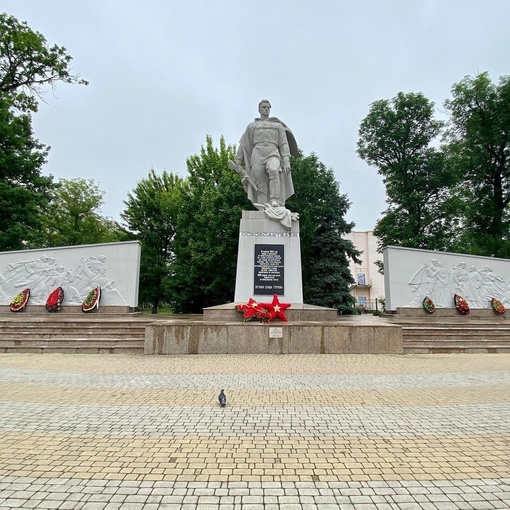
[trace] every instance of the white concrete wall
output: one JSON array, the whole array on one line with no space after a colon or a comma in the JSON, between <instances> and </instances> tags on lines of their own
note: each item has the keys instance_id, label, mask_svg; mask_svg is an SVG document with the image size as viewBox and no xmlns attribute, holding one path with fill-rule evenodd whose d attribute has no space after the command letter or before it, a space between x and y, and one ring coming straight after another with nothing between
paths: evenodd
<instances>
[{"instance_id":1,"label":"white concrete wall","mask_svg":"<svg viewBox=\"0 0 510 510\"><path fill-rule=\"evenodd\" d=\"M50 293L58 287L64 288L64 305L81 305L90 290L100 285L102 292L101 305L137 307L138 303L138 290L141 246L137 240L132 242L111 243L7 252L0 253L0 304L8 305L19 292L28 287L31 292L29 304L44 305Z\"/></svg>"},{"instance_id":2,"label":"white concrete wall","mask_svg":"<svg viewBox=\"0 0 510 510\"><path fill-rule=\"evenodd\" d=\"M437 307L454 308L453 295L457 294L465 298L471 308L489 308L491 299L495 298L501 300L506 307L510 307L510 260L451 253L396 247L387 247L383 249L386 297L386 306L388 310L395 310L399 307L422 307L422 301L427 296L431 298Z\"/></svg>"}]
</instances>

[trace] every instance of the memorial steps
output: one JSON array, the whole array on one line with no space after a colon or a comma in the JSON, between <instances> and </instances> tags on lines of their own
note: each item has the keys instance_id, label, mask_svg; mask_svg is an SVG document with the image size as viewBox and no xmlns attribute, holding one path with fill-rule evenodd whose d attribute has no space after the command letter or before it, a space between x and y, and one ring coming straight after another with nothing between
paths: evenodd
<instances>
[{"instance_id":1,"label":"memorial steps","mask_svg":"<svg viewBox=\"0 0 510 510\"><path fill-rule=\"evenodd\" d=\"M21 352L43 353L47 352L60 353L98 353L115 354L122 353L143 354L146 324L154 320L140 314L110 314L93 312L89 314L79 313L32 313L27 311L14 313L10 312L7 307L1 307L8 310L0 315L0 352L6 353Z\"/></svg>"},{"instance_id":2,"label":"memorial steps","mask_svg":"<svg viewBox=\"0 0 510 510\"><path fill-rule=\"evenodd\" d=\"M509 312L501 315L497 314L491 309L471 309L470 314L465 316L458 313L456 309L438 309L432 314L426 313L423 309L415 308L398 308L396 314L390 316L389 321L402 327L404 353L414 354L427 353L510 353L510 317Z\"/></svg>"},{"instance_id":3,"label":"memorial steps","mask_svg":"<svg viewBox=\"0 0 510 510\"><path fill-rule=\"evenodd\" d=\"M70 353L141 354L177 354L264 352L268 353L367 353L384 351L397 353L396 345L393 341L376 346L373 339L380 341L393 330L400 330L404 353L412 354L429 353L510 353L510 315L497 315L491 310L472 309L470 316L462 316L454 309L439 309L433 314L427 314L421 309L401 308L395 313L384 317L364 316L339 316L332 320L323 316L327 312L314 307L309 310L301 310L297 307L289 316L289 323L271 322L271 327L284 328L282 338L267 339L267 325L258 323L242 323L237 312L214 307L204 315L187 316L144 315L140 313L110 313L106 310L86 314L64 308L61 312L50 314L40 307L36 310L13 313L4 305L0 309L0 353L19 352L43 353L48 352ZM173 343L171 335L163 330L176 331L181 335ZM155 349L158 338L170 343ZM223 323L218 316L218 311L228 315ZM148 340L153 347L148 349Z\"/></svg>"}]
</instances>

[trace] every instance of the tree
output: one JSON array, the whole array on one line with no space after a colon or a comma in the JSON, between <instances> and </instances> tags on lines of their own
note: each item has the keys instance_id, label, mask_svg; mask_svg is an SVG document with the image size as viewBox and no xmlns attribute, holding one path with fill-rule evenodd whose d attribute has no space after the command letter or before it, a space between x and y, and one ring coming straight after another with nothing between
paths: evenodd
<instances>
[{"instance_id":1,"label":"tree","mask_svg":"<svg viewBox=\"0 0 510 510\"><path fill-rule=\"evenodd\" d=\"M204 307L231 302L234 296L237 262L239 227L242 210L252 210L253 206L248 200L237 174L228 168L228 159L235 160L236 150L221 138L219 150L215 148L209 135L199 154L188 158L189 187L183 201L175 243L174 277L168 283L175 311L200 313ZM296 194L287 201L289 209L300 213L303 282L305 301L317 305L334 307L343 312L352 312L353 299L349 292L349 283L353 283L349 268L348 257L355 258L359 255L350 241L342 240L342 234L350 232L353 226L342 219L349 205L347 198L340 194L332 172L319 162L315 154L305 158L292 159L292 170Z\"/></svg>"},{"instance_id":2,"label":"tree","mask_svg":"<svg viewBox=\"0 0 510 510\"><path fill-rule=\"evenodd\" d=\"M160 302L165 298L165 288L170 278L174 276L171 269L174 258L174 243L177 230L178 218L182 205L183 196L187 187L187 181L174 174L165 171L158 176L152 168L146 178L141 180L125 202L126 208L120 215L136 239L140 240L142 247L140 275L140 301L151 303L151 313L157 313Z\"/></svg>"},{"instance_id":3,"label":"tree","mask_svg":"<svg viewBox=\"0 0 510 510\"><path fill-rule=\"evenodd\" d=\"M118 242L127 236L116 222L100 215L100 208L103 204L104 193L92 179L86 180L81 178L69 179L60 179L56 187L51 193L51 201L42 214L43 218L43 227L41 231L40 246L68 246L112 242Z\"/></svg>"},{"instance_id":4,"label":"tree","mask_svg":"<svg viewBox=\"0 0 510 510\"><path fill-rule=\"evenodd\" d=\"M350 205L346 195L340 193L339 184L335 179L332 170L324 166L315 154L292 159L292 172L296 194L288 200L287 207L300 214L300 229L304 302L311 304L335 308L341 313L353 313L354 299L349 290L349 285L354 283L349 266L349 259L359 262L358 258L360 253L349 240L345 240L342 236L350 232L355 224L345 222L344 217Z\"/></svg>"},{"instance_id":5,"label":"tree","mask_svg":"<svg viewBox=\"0 0 510 510\"><path fill-rule=\"evenodd\" d=\"M55 45L49 46L43 35L31 29L26 22L20 22L14 17L0 12L0 94L4 94L14 99L17 107L23 110L37 111L37 102L36 97L41 97L43 93L43 85L53 86L58 82L85 84L88 82L70 73L70 65L72 58L64 47Z\"/></svg>"},{"instance_id":6,"label":"tree","mask_svg":"<svg viewBox=\"0 0 510 510\"><path fill-rule=\"evenodd\" d=\"M443 122L434 119L434 104L420 93L399 93L392 99L375 101L370 107L369 113L361 123L357 151L359 156L369 164L376 167L386 186L388 208L376 225L373 233L379 238L380 246L393 245L427 249L444 249L451 246L456 224L455 215L459 200L450 192L457 181L456 173L447 162L444 153L432 145L443 129Z\"/></svg>"},{"instance_id":7,"label":"tree","mask_svg":"<svg viewBox=\"0 0 510 510\"><path fill-rule=\"evenodd\" d=\"M510 199L510 76L501 77L498 84L493 84L486 72L473 77L467 77L452 86L452 98L444 103L450 115L449 129L447 135L451 160L461 178L462 187L458 188L462 205L459 209L464 217L462 233L457 248L468 253L491 256L510 258L510 220L509 207Z\"/></svg>"},{"instance_id":8,"label":"tree","mask_svg":"<svg viewBox=\"0 0 510 510\"><path fill-rule=\"evenodd\" d=\"M0 211L0 250L12 250L30 246L39 236L42 224L41 212L49 205L50 193L54 186L52 176L45 177L41 175L41 169L46 161L49 148L34 138L30 114L37 110L37 98L42 96L44 85L54 86L59 81L85 84L86 82L70 74L69 67L71 59L64 48L56 46L49 47L42 35L30 29L25 22L19 22L16 18L0 12Z\"/></svg>"},{"instance_id":9,"label":"tree","mask_svg":"<svg viewBox=\"0 0 510 510\"><path fill-rule=\"evenodd\" d=\"M13 114L12 101L8 96L0 94L0 247L0 251L23 249L32 242L41 229L41 220L40 213L49 200L49 193L53 187L52 178L41 176L40 169L46 160L48 149L37 141L33 136L30 116L26 114Z\"/></svg>"},{"instance_id":10,"label":"tree","mask_svg":"<svg viewBox=\"0 0 510 510\"><path fill-rule=\"evenodd\" d=\"M233 301L235 286L239 229L242 209L252 209L237 174L228 168L228 159L235 160L236 152L233 146L227 146L222 136L219 149L214 148L211 136L206 136L206 145L201 147L200 154L191 156L187 160L189 186L185 193L179 218L174 248L175 252L174 276L167 286L175 312L201 313L203 308Z\"/></svg>"}]
</instances>

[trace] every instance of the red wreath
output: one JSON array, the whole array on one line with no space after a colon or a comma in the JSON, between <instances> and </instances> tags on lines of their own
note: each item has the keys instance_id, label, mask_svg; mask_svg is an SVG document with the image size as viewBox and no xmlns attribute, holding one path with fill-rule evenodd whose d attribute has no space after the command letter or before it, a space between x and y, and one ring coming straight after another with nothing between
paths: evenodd
<instances>
[{"instance_id":1,"label":"red wreath","mask_svg":"<svg viewBox=\"0 0 510 510\"><path fill-rule=\"evenodd\" d=\"M462 297L460 295L454 294L454 299L455 305L460 314L465 315L469 315L470 313L470 308L466 300Z\"/></svg>"},{"instance_id":2,"label":"red wreath","mask_svg":"<svg viewBox=\"0 0 510 510\"><path fill-rule=\"evenodd\" d=\"M55 290L51 292L47 299L45 307L48 312L53 313L57 312L61 310L61 306L64 298L64 291L61 286L55 289Z\"/></svg>"},{"instance_id":3,"label":"red wreath","mask_svg":"<svg viewBox=\"0 0 510 510\"><path fill-rule=\"evenodd\" d=\"M277 318L287 322L288 320L285 314L284 311L292 305L289 303L280 303L278 296L274 293L272 303L259 303L251 297L246 304L241 304L235 305L236 311L243 314L243 320L246 321L258 320L261 322L268 322Z\"/></svg>"}]
</instances>

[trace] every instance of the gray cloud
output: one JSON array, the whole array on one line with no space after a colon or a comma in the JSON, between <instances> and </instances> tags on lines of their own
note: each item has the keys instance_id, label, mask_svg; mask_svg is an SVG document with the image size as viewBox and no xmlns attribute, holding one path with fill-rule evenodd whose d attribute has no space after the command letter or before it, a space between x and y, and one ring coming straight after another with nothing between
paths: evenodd
<instances>
[{"instance_id":1,"label":"gray cloud","mask_svg":"<svg viewBox=\"0 0 510 510\"><path fill-rule=\"evenodd\" d=\"M91 82L87 88L60 84L53 95L50 90L34 119L36 137L53 148L43 172L66 178L81 177L95 179L106 193L103 213L117 219L128 193L152 166L158 172L164 169L186 175L186 157L198 153L207 133L217 142L222 134L228 143L236 144L247 123L257 114L257 103L263 96L272 100L272 113L282 119L293 129L301 149L306 153L314 152L332 169L352 203L347 219L355 222L358 230L371 229L385 206L384 188L377 172L358 159L355 152L358 127L373 100L392 97L400 91L420 91L435 102L439 111L454 82L477 72L488 71L494 81L508 72L510 3L493 0L451 0L447 1L369 0L354 2L331 0L260 1L187 1L53 0L0 0L0 9L23 20L46 37L50 44L64 45L73 57L73 69Z\"/></svg>"}]
</instances>

